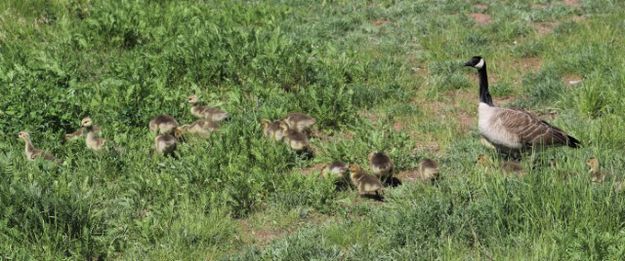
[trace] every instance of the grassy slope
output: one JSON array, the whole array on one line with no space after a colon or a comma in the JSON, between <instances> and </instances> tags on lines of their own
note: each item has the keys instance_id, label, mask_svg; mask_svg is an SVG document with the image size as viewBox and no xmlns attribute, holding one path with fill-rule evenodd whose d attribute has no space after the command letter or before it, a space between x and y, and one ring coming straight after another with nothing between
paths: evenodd
<instances>
[{"instance_id":1,"label":"grassy slope","mask_svg":"<svg viewBox=\"0 0 625 261\"><path fill-rule=\"evenodd\" d=\"M625 255L623 224L625 201L611 190L613 179L602 185L590 184L583 161L592 154L602 159L604 168L621 178L625 137L622 133L625 105L621 98L624 77L623 6L612 1L583 1L573 7L558 1L484 1L482 7L468 2L390 1L367 3L344 1L316 4L300 1L258 3L123 1L113 4L84 0L40 1L29 6L17 1L0 2L0 79L0 176L0 252L6 257L22 257L197 258L233 257L243 259L380 258L395 259L412 256L454 258L506 257L619 259ZM579 150L551 150L540 157L557 160L556 168L540 167L523 179L504 177L499 170L474 167L476 155L490 152L479 145L475 128L476 79L460 63L476 53L488 57L493 94L509 105L528 107L573 134L588 145ZM300 169L337 159L364 164L370 150L388 150L401 171L411 170L422 156L439 159L445 178L436 186L412 183L387 191L388 202L382 205L360 200L350 191L335 191L332 182L300 175ZM180 147L180 160L155 160L148 156L151 143L145 123L157 113L170 113L184 123L193 120L183 100L193 92L230 111L235 118L208 141L194 140ZM301 159L281 145L262 139L258 123L261 118L276 118L296 109L317 116L322 137L313 141L319 154L312 162ZM91 153L80 141L61 145L58 140L87 114L104 128L104 136L125 148L125 153ZM67 161L62 167L42 163L26 164L16 132L23 129L31 131L35 145L50 150ZM479 11L492 16L491 24L477 25L468 14ZM583 77L581 85L569 86L563 79Z\"/></svg>"}]
</instances>

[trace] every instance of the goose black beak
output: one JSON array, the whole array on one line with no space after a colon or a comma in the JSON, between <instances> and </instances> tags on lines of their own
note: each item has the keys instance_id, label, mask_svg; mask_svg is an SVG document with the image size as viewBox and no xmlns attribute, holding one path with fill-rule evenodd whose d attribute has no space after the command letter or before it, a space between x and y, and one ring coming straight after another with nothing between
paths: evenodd
<instances>
[{"instance_id":1,"label":"goose black beak","mask_svg":"<svg viewBox=\"0 0 625 261\"><path fill-rule=\"evenodd\" d=\"M467 61L469 62L465 62L464 65L465 66L473 67L473 65L472 61Z\"/></svg>"}]
</instances>

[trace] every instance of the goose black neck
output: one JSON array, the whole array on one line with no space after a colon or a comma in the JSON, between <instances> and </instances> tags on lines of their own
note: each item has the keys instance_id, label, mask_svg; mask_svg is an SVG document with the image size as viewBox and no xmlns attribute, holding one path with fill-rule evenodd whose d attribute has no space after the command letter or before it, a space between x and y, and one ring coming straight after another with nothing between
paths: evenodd
<instances>
[{"instance_id":1,"label":"goose black neck","mask_svg":"<svg viewBox=\"0 0 625 261\"><path fill-rule=\"evenodd\" d=\"M492 98L489 92L488 85L487 73L486 64L484 63L483 67L478 69L479 78L480 92L480 102L484 103L490 106L494 106L492 99Z\"/></svg>"}]
</instances>

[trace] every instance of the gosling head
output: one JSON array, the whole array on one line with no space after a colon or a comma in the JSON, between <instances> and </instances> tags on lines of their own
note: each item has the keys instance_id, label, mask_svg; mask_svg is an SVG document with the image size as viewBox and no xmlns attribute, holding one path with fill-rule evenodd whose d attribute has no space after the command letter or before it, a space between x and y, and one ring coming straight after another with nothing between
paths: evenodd
<instances>
[{"instance_id":1,"label":"gosling head","mask_svg":"<svg viewBox=\"0 0 625 261\"><path fill-rule=\"evenodd\" d=\"M586 163L592 171L594 171L598 170L599 166L599 162L597 158L593 157L590 157L586 162Z\"/></svg>"},{"instance_id":2,"label":"gosling head","mask_svg":"<svg viewBox=\"0 0 625 261\"><path fill-rule=\"evenodd\" d=\"M486 165L488 162L489 161L487 156L483 154L479 154L476 159L476 163L480 165Z\"/></svg>"},{"instance_id":3,"label":"gosling head","mask_svg":"<svg viewBox=\"0 0 625 261\"><path fill-rule=\"evenodd\" d=\"M18 134L18 137L23 140L31 139L30 138L30 136L28 132L24 131L20 131Z\"/></svg>"},{"instance_id":4,"label":"gosling head","mask_svg":"<svg viewBox=\"0 0 625 261\"><path fill-rule=\"evenodd\" d=\"M464 64L466 66L473 67L477 69L481 69L485 66L485 62L483 58L480 56L473 56L471 59Z\"/></svg>"},{"instance_id":5,"label":"gosling head","mask_svg":"<svg viewBox=\"0 0 625 261\"><path fill-rule=\"evenodd\" d=\"M287 121L281 120L280 119L279 125L280 129L285 132L289 130L289 125L285 122Z\"/></svg>"},{"instance_id":6,"label":"gosling head","mask_svg":"<svg viewBox=\"0 0 625 261\"><path fill-rule=\"evenodd\" d=\"M349 164L349 169L353 176L356 173L358 173L362 171L362 169L359 165L355 164Z\"/></svg>"},{"instance_id":7,"label":"gosling head","mask_svg":"<svg viewBox=\"0 0 625 261\"><path fill-rule=\"evenodd\" d=\"M390 159L384 152L378 151L373 151L375 152L371 152L368 156L368 159L372 164L377 165L386 165L390 163Z\"/></svg>"},{"instance_id":8,"label":"gosling head","mask_svg":"<svg viewBox=\"0 0 625 261\"><path fill-rule=\"evenodd\" d=\"M271 122L267 119L262 119L261 121L261 125L263 129L267 129L267 128Z\"/></svg>"},{"instance_id":9,"label":"gosling head","mask_svg":"<svg viewBox=\"0 0 625 261\"><path fill-rule=\"evenodd\" d=\"M188 103L193 104L191 105L198 103L199 101L199 100L198 96L194 94L194 95L189 96L187 100L188 100Z\"/></svg>"},{"instance_id":10,"label":"gosling head","mask_svg":"<svg viewBox=\"0 0 625 261\"><path fill-rule=\"evenodd\" d=\"M81 120L81 126L84 127L91 127L93 126L92 119L90 117L86 117Z\"/></svg>"}]
</instances>

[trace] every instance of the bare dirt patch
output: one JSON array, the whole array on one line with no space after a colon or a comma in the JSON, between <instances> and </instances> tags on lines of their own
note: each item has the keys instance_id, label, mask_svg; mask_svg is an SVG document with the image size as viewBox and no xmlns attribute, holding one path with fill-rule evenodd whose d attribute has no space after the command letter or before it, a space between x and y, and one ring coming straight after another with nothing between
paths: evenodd
<instances>
[{"instance_id":1,"label":"bare dirt patch","mask_svg":"<svg viewBox=\"0 0 625 261\"><path fill-rule=\"evenodd\" d=\"M558 22L538 22L540 23L535 23L534 26L535 30L537 31L539 35L544 36L549 34L553 32L554 30L559 24Z\"/></svg>"},{"instance_id":2,"label":"bare dirt patch","mask_svg":"<svg viewBox=\"0 0 625 261\"><path fill-rule=\"evenodd\" d=\"M377 20L373 20L372 23L375 26L382 26L390 23L391 21L387 19L375 19Z\"/></svg>"},{"instance_id":3,"label":"bare dirt patch","mask_svg":"<svg viewBox=\"0 0 625 261\"><path fill-rule=\"evenodd\" d=\"M533 72L537 71L541 68L542 64L542 59L539 57L525 57L527 58L522 58L515 62L517 68L521 68L524 71L533 71Z\"/></svg>"},{"instance_id":4,"label":"bare dirt patch","mask_svg":"<svg viewBox=\"0 0 625 261\"><path fill-rule=\"evenodd\" d=\"M563 80L564 84L568 86L572 86L577 85L581 83L583 79L581 76L573 74L568 74L563 76Z\"/></svg>"},{"instance_id":5,"label":"bare dirt patch","mask_svg":"<svg viewBox=\"0 0 625 261\"><path fill-rule=\"evenodd\" d=\"M472 127L477 125L477 122L475 117L466 112L460 112L459 116L458 117L460 126L462 131L467 131L472 128Z\"/></svg>"},{"instance_id":6,"label":"bare dirt patch","mask_svg":"<svg viewBox=\"0 0 625 261\"><path fill-rule=\"evenodd\" d=\"M368 119L371 123L374 123L378 121L380 117L379 116L377 113L375 113L368 111L363 111L359 113L360 115L361 116Z\"/></svg>"},{"instance_id":7,"label":"bare dirt patch","mask_svg":"<svg viewBox=\"0 0 625 261\"><path fill-rule=\"evenodd\" d=\"M242 233L248 237L246 241L249 240L256 243L260 245L264 245L281 236L285 234L288 231L282 231L274 229L268 228L264 229L254 228L252 226L247 220L243 220L239 222Z\"/></svg>"},{"instance_id":8,"label":"bare dirt patch","mask_svg":"<svg viewBox=\"0 0 625 261\"><path fill-rule=\"evenodd\" d=\"M308 214L304 217L296 220L287 221L287 223L281 223L280 226L276 226L273 222L273 220L265 220L261 217L260 223L254 221L254 218L250 218L238 221L241 234L240 239L245 242L263 246L268 244L272 241L283 237L296 231L305 224L316 224L320 225L326 223L332 222L334 218L330 216L314 212Z\"/></svg>"},{"instance_id":9,"label":"bare dirt patch","mask_svg":"<svg viewBox=\"0 0 625 261\"><path fill-rule=\"evenodd\" d=\"M506 107L510 104L514 102L516 99L516 97L512 96L504 96L500 97L495 97L493 98L496 105L497 104L499 106Z\"/></svg>"},{"instance_id":10,"label":"bare dirt patch","mask_svg":"<svg viewBox=\"0 0 625 261\"><path fill-rule=\"evenodd\" d=\"M434 154L440 151L441 149L439 144L433 141L429 141L417 140L415 145L412 151L412 153L416 155L429 154Z\"/></svg>"},{"instance_id":11,"label":"bare dirt patch","mask_svg":"<svg viewBox=\"0 0 625 261\"><path fill-rule=\"evenodd\" d=\"M573 7L577 7L581 4L579 4L579 0L564 0L563 3L567 6Z\"/></svg>"},{"instance_id":12,"label":"bare dirt patch","mask_svg":"<svg viewBox=\"0 0 625 261\"><path fill-rule=\"evenodd\" d=\"M471 13L470 15L475 22L480 25L485 25L490 24L492 20L490 15L479 13Z\"/></svg>"},{"instance_id":13,"label":"bare dirt patch","mask_svg":"<svg viewBox=\"0 0 625 261\"><path fill-rule=\"evenodd\" d=\"M404 123L403 123L400 121L396 121L393 125L393 129L398 132L399 132L404 129Z\"/></svg>"}]
</instances>

